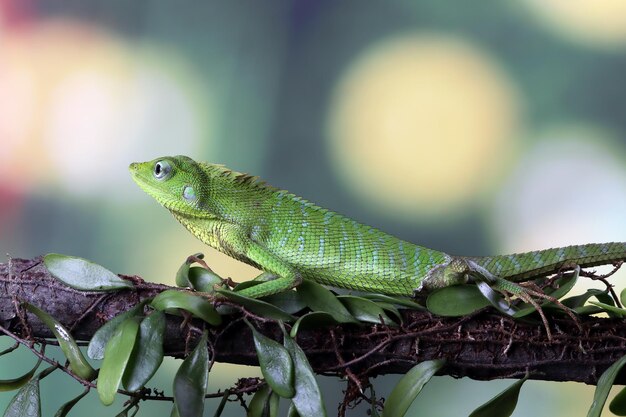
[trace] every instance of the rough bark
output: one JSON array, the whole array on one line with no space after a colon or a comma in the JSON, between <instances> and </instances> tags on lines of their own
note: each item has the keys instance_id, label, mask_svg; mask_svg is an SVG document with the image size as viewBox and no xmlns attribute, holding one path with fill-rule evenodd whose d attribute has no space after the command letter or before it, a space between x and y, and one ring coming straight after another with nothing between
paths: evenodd
<instances>
[{"instance_id":1,"label":"rough bark","mask_svg":"<svg viewBox=\"0 0 626 417\"><path fill-rule=\"evenodd\" d=\"M553 331L553 340L549 341L540 322L515 321L487 310L478 314L461 318L441 318L422 311L403 310L403 325L399 328L389 328L378 325L346 325L299 332L298 340L317 373L340 375L348 363L351 373L368 376L390 373L404 373L416 363L430 359L445 358L447 363L441 374L485 380L507 377L520 377L528 372L531 379L558 381L576 381L594 384L605 369L626 353L626 321L606 318L584 318L581 332L569 318L549 317ZM120 276L135 279L136 289L105 293L83 292L72 289L50 276L40 257L30 260L14 259L9 263L0 264L0 324L5 328L22 336L26 334L15 309L23 300L38 306L69 327L77 340L88 340L103 323L139 302L171 287L144 282L137 277ZM209 330L216 361L252 365L258 364L249 330L241 319L241 314L226 316L223 325ZM187 347L196 345L194 339L178 317L169 316L165 347L166 354L178 357L183 355ZM26 318L31 338L52 338L50 331L29 313ZM257 323L265 334L279 339L280 331L272 322Z\"/></svg>"}]
</instances>

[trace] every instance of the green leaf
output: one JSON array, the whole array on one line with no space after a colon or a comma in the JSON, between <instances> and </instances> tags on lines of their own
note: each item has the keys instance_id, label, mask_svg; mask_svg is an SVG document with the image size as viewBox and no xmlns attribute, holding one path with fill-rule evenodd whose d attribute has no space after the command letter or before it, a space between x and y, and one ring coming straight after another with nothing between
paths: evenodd
<instances>
[{"instance_id":1,"label":"green leaf","mask_svg":"<svg viewBox=\"0 0 626 417\"><path fill-rule=\"evenodd\" d=\"M292 401L300 416L303 417L324 417L327 415L324 406L319 387L315 378L315 375L307 359L305 354L297 344L286 332L282 323L279 323L284 335L284 344L289 352L294 364L295 388L295 394Z\"/></svg>"},{"instance_id":2,"label":"green leaf","mask_svg":"<svg viewBox=\"0 0 626 417\"><path fill-rule=\"evenodd\" d=\"M268 417L278 417L280 398L277 393L273 392L272 393L268 401L269 409Z\"/></svg>"},{"instance_id":3,"label":"green leaf","mask_svg":"<svg viewBox=\"0 0 626 417\"><path fill-rule=\"evenodd\" d=\"M590 298L595 296L600 302L604 302L609 304L611 299L606 290L592 289L588 289L586 292L580 295L569 297L563 300L562 299L562 304L568 307L573 308L582 307ZM605 298L608 297L608 300Z\"/></svg>"},{"instance_id":4,"label":"green leaf","mask_svg":"<svg viewBox=\"0 0 626 417\"><path fill-rule=\"evenodd\" d=\"M398 308L393 304L380 301L375 301L376 304L384 310L389 313L393 314L396 318L398 322L402 322L402 316Z\"/></svg>"},{"instance_id":5,"label":"green leaf","mask_svg":"<svg viewBox=\"0 0 626 417\"><path fill-rule=\"evenodd\" d=\"M294 339L300 329L315 328L323 327L338 324L337 320L330 314L325 312L319 311L314 312L310 312L298 318L291 330L290 335Z\"/></svg>"},{"instance_id":6,"label":"green leaf","mask_svg":"<svg viewBox=\"0 0 626 417\"><path fill-rule=\"evenodd\" d=\"M223 394L222 398L215 411L214 416L215 417L220 417L228 401L228 399L230 395L230 390L225 390Z\"/></svg>"},{"instance_id":7,"label":"green leaf","mask_svg":"<svg viewBox=\"0 0 626 417\"><path fill-rule=\"evenodd\" d=\"M263 317L288 322L293 322L296 318L273 305L261 300L248 297L229 290L218 289L217 292L240 305L244 307L248 310Z\"/></svg>"},{"instance_id":8,"label":"green leaf","mask_svg":"<svg viewBox=\"0 0 626 417\"><path fill-rule=\"evenodd\" d=\"M208 384L209 358L207 346L207 331L205 330L197 345L188 357L182 363L175 376L173 386L175 405L177 412L180 417L195 417L203 415L204 405L204 398Z\"/></svg>"},{"instance_id":9,"label":"green leaf","mask_svg":"<svg viewBox=\"0 0 626 417\"><path fill-rule=\"evenodd\" d=\"M409 370L399 381L393 389L385 403L383 413L383 417L401 417L405 415L410 406L426 384L438 370L442 368L445 362L442 360L432 360L420 363Z\"/></svg>"},{"instance_id":10,"label":"green leaf","mask_svg":"<svg viewBox=\"0 0 626 417\"><path fill-rule=\"evenodd\" d=\"M419 310L423 310L426 308L415 301L409 298L396 296L391 296L383 294L371 294L367 293L360 296L374 301L379 301L388 303L404 307L411 309Z\"/></svg>"},{"instance_id":11,"label":"green leaf","mask_svg":"<svg viewBox=\"0 0 626 417\"><path fill-rule=\"evenodd\" d=\"M276 393L272 391L268 385L264 385L260 390L256 392L250 402L247 417L277 417L278 415L280 398Z\"/></svg>"},{"instance_id":12,"label":"green leaf","mask_svg":"<svg viewBox=\"0 0 626 417\"><path fill-rule=\"evenodd\" d=\"M288 290L276 294L264 297L261 299L290 314L294 314L299 312L304 309L306 305L302 299L297 291L293 290Z\"/></svg>"},{"instance_id":13,"label":"green leaf","mask_svg":"<svg viewBox=\"0 0 626 417\"><path fill-rule=\"evenodd\" d=\"M116 316L107 322L95 332L89 343L87 351L88 356L93 359L100 360L104 358L105 347L108 341L116 331L120 324L130 317L134 317L142 314L145 304L152 299L147 299L142 301L127 311Z\"/></svg>"},{"instance_id":14,"label":"green leaf","mask_svg":"<svg viewBox=\"0 0 626 417\"><path fill-rule=\"evenodd\" d=\"M82 258L52 253L44 256L44 263L51 274L56 278L73 288L86 291L108 291L134 287L132 283L119 277L115 274L104 267Z\"/></svg>"},{"instance_id":15,"label":"green leaf","mask_svg":"<svg viewBox=\"0 0 626 417\"><path fill-rule=\"evenodd\" d=\"M585 305L586 306L578 307L574 308L573 310L577 315L586 316L594 314L596 314L604 312L604 310L597 306Z\"/></svg>"},{"instance_id":16,"label":"green leaf","mask_svg":"<svg viewBox=\"0 0 626 417\"><path fill-rule=\"evenodd\" d=\"M512 415L516 407L520 390L525 381L527 380L528 376L525 377L517 381L483 405L474 410L470 415L470 417L508 417Z\"/></svg>"},{"instance_id":17,"label":"green leaf","mask_svg":"<svg viewBox=\"0 0 626 417\"><path fill-rule=\"evenodd\" d=\"M157 310L170 312L173 310L180 309L184 310L214 326L221 324L222 319L209 301L201 296L194 295L188 292L175 290L167 290L155 296L150 305Z\"/></svg>"},{"instance_id":18,"label":"green leaf","mask_svg":"<svg viewBox=\"0 0 626 417\"><path fill-rule=\"evenodd\" d=\"M339 323L358 323L358 322L330 290L312 281L306 279L297 287L297 291L308 307L314 311L322 311L331 314Z\"/></svg>"},{"instance_id":19,"label":"green leaf","mask_svg":"<svg viewBox=\"0 0 626 417\"><path fill-rule=\"evenodd\" d=\"M439 289L432 292L427 298L426 303L428 310L434 314L441 316L450 316L454 317L467 315L492 304L483 296L478 288L474 285L456 285Z\"/></svg>"},{"instance_id":20,"label":"green leaf","mask_svg":"<svg viewBox=\"0 0 626 417\"><path fill-rule=\"evenodd\" d=\"M626 362L626 355L618 360L605 371L601 376L598 381L594 395L594 398L591 406L586 417L600 417L603 408L612 386L615 379Z\"/></svg>"},{"instance_id":21,"label":"green leaf","mask_svg":"<svg viewBox=\"0 0 626 417\"><path fill-rule=\"evenodd\" d=\"M339 295L337 297L344 305L352 316L354 316L358 321L370 323L380 324L382 320L386 325L393 326L398 326L393 320L389 318L382 308L372 301L367 299L350 295Z\"/></svg>"},{"instance_id":22,"label":"green leaf","mask_svg":"<svg viewBox=\"0 0 626 417\"><path fill-rule=\"evenodd\" d=\"M140 324L136 342L127 367L124 373L122 381L124 387L130 391L135 391L143 387L150 380L161 364L164 356L163 349L163 343L166 326L166 319L164 313L159 311L155 311L144 319Z\"/></svg>"},{"instance_id":23,"label":"green leaf","mask_svg":"<svg viewBox=\"0 0 626 417\"><path fill-rule=\"evenodd\" d=\"M509 305L507 301L503 299L502 295L494 290L488 283L483 281L480 281L475 284L481 293L490 303L494 307L502 313L510 316L514 316L518 310L516 308Z\"/></svg>"},{"instance_id":24,"label":"green leaf","mask_svg":"<svg viewBox=\"0 0 626 417\"><path fill-rule=\"evenodd\" d=\"M43 360L40 357L39 359L33 368L22 376L16 378L4 380L0 380L0 392L5 392L14 390L20 388L30 381L32 377Z\"/></svg>"},{"instance_id":25,"label":"green leaf","mask_svg":"<svg viewBox=\"0 0 626 417\"><path fill-rule=\"evenodd\" d=\"M19 348L20 344L19 342L15 342L13 345L7 348L0 352L0 356L10 353L14 351L18 348Z\"/></svg>"},{"instance_id":26,"label":"green leaf","mask_svg":"<svg viewBox=\"0 0 626 417\"><path fill-rule=\"evenodd\" d=\"M55 417L66 417L74 406L84 397L90 392L90 388L87 388L80 394L71 400L62 405L57 411L54 416Z\"/></svg>"},{"instance_id":27,"label":"green leaf","mask_svg":"<svg viewBox=\"0 0 626 417\"><path fill-rule=\"evenodd\" d=\"M269 385L265 385L257 391L254 395L250 401L248 409L247 417L265 417L264 414L265 409L269 406L268 402L272 391Z\"/></svg>"},{"instance_id":28,"label":"green leaf","mask_svg":"<svg viewBox=\"0 0 626 417\"><path fill-rule=\"evenodd\" d=\"M545 288L544 293L554 298L559 299L568 294L576 283L579 276L579 270L573 273L566 274L556 280L553 288L552 286ZM524 303L516 306L517 311L512 316L516 318L521 318L536 312L536 307L529 303ZM543 309L555 308L556 312L564 313L562 307L556 305L550 301L545 301L540 304Z\"/></svg>"},{"instance_id":29,"label":"green leaf","mask_svg":"<svg viewBox=\"0 0 626 417\"><path fill-rule=\"evenodd\" d=\"M190 268L188 274L188 278L191 288L197 291L208 293L215 293L215 286L223 283L222 278L213 272L201 267L194 266Z\"/></svg>"},{"instance_id":30,"label":"green leaf","mask_svg":"<svg viewBox=\"0 0 626 417\"><path fill-rule=\"evenodd\" d=\"M555 282L555 289L550 291L546 291L546 295L547 294L557 299L559 299L563 297L570 292L576 283L579 276L579 272L575 272L566 274L559 278ZM543 304L550 304L547 302Z\"/></svg>"},{"instance_id":31,"label":"green leaf","mask_svg":"<svg viewBox=\"0 0 626 417\"><path fill-rule=\"evenodd\" d=\"M591 301L588 303L601 308L605 311L614 314L618 317L625 317L626 315L626 309L620 308L607 304L601 302L597 302Z\"/></svg>"},{"instance_id":32,"label":"green leaf","mask_svg":"<svg viewBox=\"0 0 626 417\"><path fill-rule=\"evenodd\" d=\"M185 261L179 268L176 274L175 282L178 287L187 287L191 286L189 278L189 271L192 264L197 260L193 258L201 259L205 258L203 253L197 253L188 257Z\"/></svg>"},{"instance_id":33,"label":"green leaf","mask_svg":"<svg viewBox=\"0 0 626 417\"><path fill-rule=\"evenodd\" d=\"M624 388L614 397L609 406L609 410L614 414L618 416L626 416L626 388Z\"/></svg>"},{"instance_id":34,"label":"green leaf","mask_svg":"<svg viewBox=\"0 0 626 417\"><path fill-rule=\"evenodd\" d=\"M21 388L9 403L4 413L3 417L41 417L41 410L39 384L39 378L34 378Z\"/></svg>"},{"instance_id":35,"label":"green leaf","mask_svg":"<svg viewBox=\"0 0 626 417\"><path fill-rule=\"evenodd\" d=\"M287 416L288 417L300 417L296 408L293 402L291 402L288 409Z\"/></svg>"},{"instance_id":36,"label":"green leaf","mask_svg":"<svg viewBox=\"0 0 626 417\"><path fill-rule=\"evenodd\" d=\"M626 305L626 288L620 292L620 300L622 305Z\"/></svg>"},{"instance_id":37,"label":"green leaf","mask_svg":"<svg viewBox=\"0 0 626 417\"><path fill-rule=\"evenodd\" d=\"M67 329L59 322L47 313L32 304L24 303L24 307L40 319L52 332L56 338L60 347L70 364L70 369L78 376L86 380L91 380L97 375L95 371L87 361L80 350L80 349Z\"/></svg>"},{"instance_id":38,"label":"green leaf","mask_svg":"<svg viewBox=\"0 0 626 417\"><path fill-rule=\"evenodd\" d=\"M279 395L285 398L291 398L295 395L294 384L294 377L293 362L287 349L277 342L259 333L246 319L246 323L252 331L255 347L257 354L261 371L268 385Z\"/></svg>"},{"instance_id":39,"label":"green leaf","mask_svg":"<svg viewBox=\"0 0 626 417\"><path fill-rule=\"evenodd\" d=\"M130 317L120 324L113 335L106 344L104 357L97 381L97 390L101 401L104 405L108 405L112 404L133 350L139 327L139 317Z\"/></svg>"}]
</instances>

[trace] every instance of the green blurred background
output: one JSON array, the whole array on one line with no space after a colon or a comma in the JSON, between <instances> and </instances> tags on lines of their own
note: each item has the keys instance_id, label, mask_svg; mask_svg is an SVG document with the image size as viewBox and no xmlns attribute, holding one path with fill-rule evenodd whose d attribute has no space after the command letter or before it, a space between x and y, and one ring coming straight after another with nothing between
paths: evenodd
<instances>
[{"instance_id":1,"label":"green blurred background","mask_svg":"<svg viewBox=\"0 0 626 417\"><path fill-rule=\"evenodd\" d=\"M169 154L184 154L258 175L275 185L411 241L455 254L482 255L581 243L626 240L626 4L623 0L417 1L240 1L0 0L0 253L23 258L55 251L89 258L113 270L171 284L178 266L187 255L203 250L215 271L238 280L252 278L257 271L210 250L192 237L129 179L127 164ZM412 410L414 415L463 416L507 386L508 381L479 382L441 377L430 383ZM594 389L580 384L529 382L524 387L515 416L585 416ZM42 382L45 416L82 389L66 376L52 376ZM256 368L219 364L209 378L211 392L228 386L239 376L260 375ZM14 377L34 363L26 352L0 359L0 378ZM105 409L92 393L72 415L115 416L121 403ZM341 396L342 381L320 377L331 416ZM168 390L176 361L170 361L153 384ZM170 405L146 403L140 415L169 415ZM388 394L397 376L377 377L378 395ZM5 408L13 393L0 394L0 411ZM614 279L620 290L626 278L623 270ZM242 415L242 409L233 404L228 415ZM218 402L208 402L206 415L211 415Z\"/></svg>"}]
</instances>

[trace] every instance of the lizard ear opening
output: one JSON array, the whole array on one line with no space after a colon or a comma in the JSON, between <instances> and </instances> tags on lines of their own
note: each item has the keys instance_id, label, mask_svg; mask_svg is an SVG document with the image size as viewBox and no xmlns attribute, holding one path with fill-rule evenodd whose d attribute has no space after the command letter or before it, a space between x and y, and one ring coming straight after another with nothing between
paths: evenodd
<instances>
[{"instance_id":1,"label":"lizard ear opening","mask_svg":"<svg viewBox=\"0 0 626 417\"><path fill-rule=\"evenodd\" d=\"M162 160L155 163L153 173L154 177L158 180L162 180L166 178L169 174L171 171L171 166L168 161Z\"/></svg>"},{"instance_id":2,"label":"lizard ear opening","mask_svg":"<svg viewBox=\"0 0 626 417\"><path fill-rule=\"evenodd\" d=\"M183 198L187 200L188 201L195 201L197 198L195 191L192 186L188 185L186 185L183 190Z\"/></svg>"}]
</instances>

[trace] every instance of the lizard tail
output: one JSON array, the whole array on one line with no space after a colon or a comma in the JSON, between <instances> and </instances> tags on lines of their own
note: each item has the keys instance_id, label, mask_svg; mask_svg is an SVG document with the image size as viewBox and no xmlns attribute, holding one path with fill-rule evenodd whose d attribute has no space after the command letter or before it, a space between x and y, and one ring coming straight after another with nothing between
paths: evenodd
<instances>
[{"instance_id":1,"label":"lizard tail","mask_svg":"<svg viewBox=\"0 0 626 417\"><path fill-rule=\"evenodd\" d=\"M582 268L616 263L626 261L626 242L613 242L610 243L577 245L508 255L502 255L486 257L475 257L469 258L496 276L512 281L524 281L536 277L574 268L577 264Z\"/></svg>"}]
</instances>

